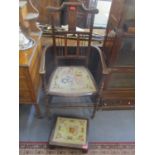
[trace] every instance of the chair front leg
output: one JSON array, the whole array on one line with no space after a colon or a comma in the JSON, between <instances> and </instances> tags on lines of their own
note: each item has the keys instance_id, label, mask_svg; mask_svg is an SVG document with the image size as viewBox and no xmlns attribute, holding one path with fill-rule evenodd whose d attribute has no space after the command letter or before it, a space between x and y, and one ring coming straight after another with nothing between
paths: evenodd
<instances>
[{"instance_id":1,"label":"chair front leg","mask_svg":"<svg viewBox=\"0 0 155 155\"><path fill-rule=\"evenodd\" d=\"M99 95L95 95L94 98L94 105L93 112L91 118L92 120L95 116L96 112L98 109L100 102L100 100Z\"/></svg>"},{"instance_id":2,"label":"chair front leg","mask_svg":"<svg viewBox=\"0 0 155 155\"><path fill-rule=\"evenodd\" d=\"M35 103L34 105L36 113L37 118L39 119L43 118L40 108L38 103Z\"/></svg>"},{"instance_id":3,"label":"chair front leg","mask_svg":"<svg viewBox=\"0 0 155 155\"><path fill-rule=\"evenodd\" d=\"M46 91L46 83L45 74L43 74L41 75L42 83L42 89L45 93Z\"/></svg>"},{"instance_id":4,"label":"chair front leg","mask_svg":"<svg viewBox=\"0 0 155 155\"><path fill-rule=\"evenodd\" d=\"M95 115L97 110L98 110L100 105L102 101L101 102L102 98L101 100L104 86L104 77L102 76L100 83L100 85L98 86L100 86L96 95L95 100L93 113L91 118L93 119Z\"/></svg>"}]
</instances>

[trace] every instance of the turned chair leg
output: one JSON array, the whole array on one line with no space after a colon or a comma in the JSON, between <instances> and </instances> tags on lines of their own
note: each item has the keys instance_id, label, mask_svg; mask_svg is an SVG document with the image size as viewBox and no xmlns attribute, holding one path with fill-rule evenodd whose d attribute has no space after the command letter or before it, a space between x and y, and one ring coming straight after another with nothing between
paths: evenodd
<instances>
[{"instance_id":1,"label":"turned chair leg","mask_svg":"<svg viewBox=\"0 0 155 155\"><path fill-rule=\"evenodd\" d=\"M38 104L39 103L36 103L34 104L37 117L38 118L43 118L40 108Z\"/></svg>"},{"instance_id":2,"label":"turned chair leg","mask_svg":"<svg viewBox=\"0 0 155 155\"><path fill-rule=\"evenodd\" d=\"M45 113L47 114L45 114L49 119L50 117L50 113L49 100L49 96L47 94L45 97Z\"/></svg>"},{"instance_id":3,"label":"turned chair leg","mask_svg":"<svg viewBox=\"0 0 155 155\"><path fill-rule=\"evenodd\" d=\"M49 118L47 119L51 119L50 105L49 101L50 102L51 102L53 97L51 96L46 95L45 100L45 105L46 111L45 109L46 112L46 116Z\"/></svg>"}]
</instances>

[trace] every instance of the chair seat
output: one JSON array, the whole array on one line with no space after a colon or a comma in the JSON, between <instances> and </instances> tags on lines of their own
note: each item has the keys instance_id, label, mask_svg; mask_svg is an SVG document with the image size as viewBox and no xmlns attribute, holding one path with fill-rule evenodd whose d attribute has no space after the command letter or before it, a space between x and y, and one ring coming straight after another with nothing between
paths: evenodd
<instances>
[{"instance_id":1,"label":"chair seat","mask_svg":"<svg viewBox=\"0 0 155 155\"><path fill-rule=\"evenodd\" d=\"M86 68L82 66L64 66L60 67L57 67L53 74L51 76L49 81L48 94L68 96L78 96L91 95L97 92L97 90L94 78L93 77L87 68Z\"/></svg>"}]
</instances>

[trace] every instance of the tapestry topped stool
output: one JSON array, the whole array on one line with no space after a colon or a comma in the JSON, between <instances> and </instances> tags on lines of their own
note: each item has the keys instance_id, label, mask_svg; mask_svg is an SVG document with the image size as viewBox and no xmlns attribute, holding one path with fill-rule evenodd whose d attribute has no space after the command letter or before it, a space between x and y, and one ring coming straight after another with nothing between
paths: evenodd
<instances>
[{"instance_id":1,"label":"tapestry topped stool","mask_svg":"<svg viewBox=\"0 0 155 155\"><path fill-rule=\"evenodd\" d=\"M88 130L89 124L88 119L82 118L71 117L61 116L57 116L56 119L54 129L53 129L49 139L49 145L51 146L55 146L66 147L80 149L84 152L87 152L88 150Z\"/></svg>"}]
</instances>

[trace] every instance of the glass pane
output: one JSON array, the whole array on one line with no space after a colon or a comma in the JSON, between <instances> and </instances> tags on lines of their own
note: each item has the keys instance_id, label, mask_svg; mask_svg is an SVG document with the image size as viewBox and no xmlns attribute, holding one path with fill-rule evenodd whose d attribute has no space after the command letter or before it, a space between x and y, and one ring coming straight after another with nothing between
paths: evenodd
<instances>
[{"instance_id":1,"label":"glass pane","mask_svg":"<svg viewBox=\"0 0 155 155\"><path fill-rule=\"evenodd\" d=\"M114 66L120 67L123 66L123 67L128 66L134 66L135 64L135 38L133 37L128 38L130 37L126 38L123 38L121 41L121 46L117 54L116 60L114 64Z\"/></svg>"},{"instance_id":2,"label":"glass pane","mask_svg":"<svg viewBox=\"0 0 155 155\"><path fill-rule=\"evenodd\" d=\"M135 86L135 78L134 73L112 73L110 80L109 78L109 83L108 88L134 88Z\"/></svg>"}]
</instances>

